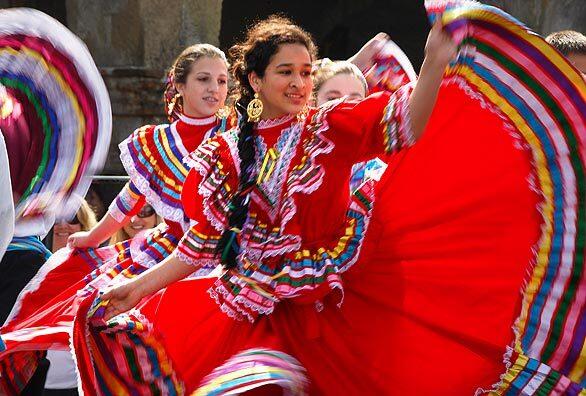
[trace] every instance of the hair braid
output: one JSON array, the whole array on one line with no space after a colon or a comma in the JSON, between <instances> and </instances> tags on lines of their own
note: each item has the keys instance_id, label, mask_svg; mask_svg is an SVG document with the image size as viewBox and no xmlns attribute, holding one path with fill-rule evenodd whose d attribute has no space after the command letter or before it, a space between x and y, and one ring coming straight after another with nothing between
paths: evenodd
<instances>
[{"instance_id":1,"label":"hair braid","mask_svg":"<svg viewBox=\"0 0 586 396\"><path fill-rule=\"evenodd\" d=\"M232 47L229 52L232 60L231 71L236 81L234 102L242 115L239 125L238 153L240 160L240 174L238 189L231 201L227 227L220 238L216 251L225 267L229 269L237 267L237 258L240 251L238 236L244 226L248 215L250 190L255 185L255 164L254 123L248 120L246 114L246 108L253 98L254 92L247 77L253 72L262 78L273 55L279 50L279 46L283 44L301 44L305 46L314 60L316 48L309 34L286 18L272 16L267 19L258 23L249 30L245 41Z\"/></svg>"}]
</instances>

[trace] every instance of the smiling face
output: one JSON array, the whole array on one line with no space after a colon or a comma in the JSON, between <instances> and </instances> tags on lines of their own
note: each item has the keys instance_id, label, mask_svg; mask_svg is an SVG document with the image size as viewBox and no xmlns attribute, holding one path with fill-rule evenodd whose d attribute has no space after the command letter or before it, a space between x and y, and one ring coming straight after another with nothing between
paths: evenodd
<instances>
[{"instance_id":1,"label":"smiling face","mask_svg":"<svg viewBox=\"0 0 586 396\"><path fill-rule=\"evenodd\" d=\"M216 57L202 57L193 63L184 83L178 82L175 84L178 92L180 93L183 99L183 112L188 116L201 118L210 116L217 112L219 108L223 106L226 99L227 93L228 72L225 61Z\"/></svg>"},{"instance_id":2,"label":"smiling face","mask_svg":"<svg viewBox=\"0 0 586 396\"><path fill-rule=\"evenodd\" d=\"M74 233L82 230L82 226L79 222L75 222L70 223L62 221L54 224L53 230L52 247L52 252L55 252L60 249L66 246L69 236Z\"/></svg>"},{"instance_id":3,"label":"smiling face","mask_svg":"<svg viewBox=\"0 0 586 396\"><path fill-rule=\"evenodd\" d=\"M311 57L306 47L301 44L282 44L279 49L272 57L262 77L253 72L249 76L249 80L252 87L262 100L264 109L260 118L264 119L281 117L288 114L297 114L302 110L309 100L313 87L311 76Z\"/></svg>"},{"instance_id":4,"label":"smiling face","mask_svg":"<svg viewBox=\"0 0 586 396\"><path fill-rule=\"evenodd\" d=\"M346 96L350 99L363 99L366 94L364 84L355 75L348 73L340 73L330 78L322 84L317 93L317 107L328 101L340 98L341 97Z\"/></svg>"},{"instance_id":5,"label":"smiling face","mask_svg":"<svg viewBox=\"0 0 586 396\"><path fill-rule=\"evenodd\" d=\"M156 214L154 210L150 205L146 204L137 215L131 217L130 222L123 226L124 231L127 233L130 238L132 238L138 233L145 230L155 227L157 224L157 218Z\"/></svg>"}]
</instances>

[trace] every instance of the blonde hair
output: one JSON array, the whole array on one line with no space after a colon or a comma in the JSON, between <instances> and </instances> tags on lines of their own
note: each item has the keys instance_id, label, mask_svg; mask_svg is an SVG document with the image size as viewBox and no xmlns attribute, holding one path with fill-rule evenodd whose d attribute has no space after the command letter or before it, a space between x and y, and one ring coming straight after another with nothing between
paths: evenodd
<instances>
[{"instance_id":1,"label":"blonde hair","mask_svg":"<svg viewBox=\"0 0 586 396\"><path fill-rule=\"evenodd\" d=\"M97 223L96 216L94 212L84 198L81 203L80 207L76 215L77 219L78 219L81 226L81 231L88 231L94 227Z\"/></svg>"},{"instance_id":2,"label":"blonde hair","mask_svg":"<svg viewBox=\"0 0 586 396\"><path fill-rule=\"evenodd\" d=\"M313 91L314 101L317 97L317 94L323 85L330 79L339 74L347 74L352 75L358 79L362 84L366 94L368 90L368 86L365 78L358 68L350 62L346 61L332 61L328 58L324 58L314 63L314 70L312 74L314 85Z\"/></svg>"},{"instance_id":3,"label":"blonde hair","mask_svg":"<svg viewBox=\"0 0 586 396\"><path fill-rule=\"evenodd\" d=\"M112 235L110 239L108 244L111 245L131 239L130 235L125 231L124 227L122 227L113 235ZM162 222L162 218L155 212L156 222L155 221L155 226L156 226Z\"/></svg>"},{"instance_id":4,"label":"blonde hair","mask_svg":"<svg viewBox=\"0 0 586 396\"><path fill-rule=\"evenodd\" d=\"M112 235L109 241L108 245L113 245L117 243L122 242L132 238L126 232L122 226L114 235Z\"/></svg>"},{"instance_id":5,"label":"blonde hair","mask_svg":"<svg viewBox=\"0 0 586 396\"><path fill-rule=\"evenodd\" d=\"M565 56L572 54L582 55L586 55L586 36L580 32L569 30L555 32L547 36L545 40L559 51Z\"/></svg>"}]
</instances>

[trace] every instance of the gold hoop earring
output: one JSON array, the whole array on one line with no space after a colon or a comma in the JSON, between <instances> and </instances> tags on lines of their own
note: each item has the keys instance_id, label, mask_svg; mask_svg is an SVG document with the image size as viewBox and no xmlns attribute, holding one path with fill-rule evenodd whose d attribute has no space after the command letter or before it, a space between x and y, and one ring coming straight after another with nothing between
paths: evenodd
<instances>
[{"instance_id":1,"label":"gold hoop earring","mask_svg":"<svg viewBox=\"0 0 586 396\"><path fill-rule=\"evenodd\" d=\"M258 92L254 94L254 99L250 101L250 102L247 107L247 110L248 120L252 122L258 122L263 111L263 105L262 101L261 101L258 96Z\"/></svg>"}]
</instances>

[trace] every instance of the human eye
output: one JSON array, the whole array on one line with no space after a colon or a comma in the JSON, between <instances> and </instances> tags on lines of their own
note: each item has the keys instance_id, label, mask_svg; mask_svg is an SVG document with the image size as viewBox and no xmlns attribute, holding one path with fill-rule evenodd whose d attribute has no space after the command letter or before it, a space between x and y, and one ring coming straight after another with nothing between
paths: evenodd
<instances>
[{"instance_id":1,"label":"human eye","mask_svg":"<svg viewBox=\"0 0 586 396\"><path fill-rule=\"evenodd\" d=\"M220 85L224 85L227 84L227 80L223 79L219 79L218 82Z\"/></svg>"},{"instance_id":2,"label":"human eye","mask_svg":"<svg viewBox=\"0 0 586 396\"><path fill-rule=\"evenodd\" d=\"M279 74L284 75L289 75L291 74L291 70L286 69L282 69L278 71Z\"/></svg>"},{"instance_id":3,"label":"human eye","mask_svg":"<svg viewBox=\"0 0 586 396\"><path fill-rule=\"evenodd\" d=\"M205 82L209 81L209 77L207 76L201 76L197 78L198 81Z\"/></svg>"}]
</instances>

